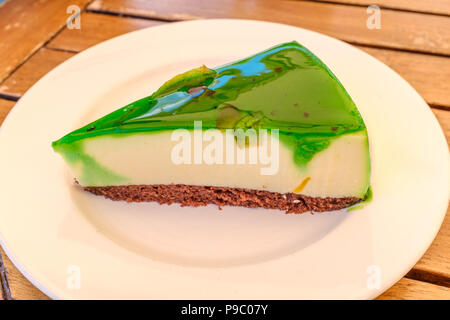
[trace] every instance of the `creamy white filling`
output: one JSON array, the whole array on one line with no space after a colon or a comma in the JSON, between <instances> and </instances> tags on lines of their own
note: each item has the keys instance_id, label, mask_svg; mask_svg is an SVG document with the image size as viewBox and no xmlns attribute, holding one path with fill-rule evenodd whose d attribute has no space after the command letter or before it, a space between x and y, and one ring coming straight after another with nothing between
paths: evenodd
<instances>
[{"instance_id":1,"label":"creamy white filling","mask_svg":"<svg viewBox=\"0 0 450 320\"><path fill-rule=\"evenodd\" d=\"M306 167L302 169L294 163L292 151L280 142L277 162L278 170L273 174L262 174L262 169L275 164L260 163L259 158L256 164L249 163L249 151L246 155L246 160L244 164L219 164L215 163L209 164L204 161L200 163L184 164L176 164L173 160L173 149L180 141L172 141L170 131L160 133L136 134L125 136L102 136L85 140L83 146L84 152L92 157L102 166L121 176L126 177L127 183L131 185L144 184L178 184L235 187L264 190L283 193L294 192L316 197L340 197L353 196L362 197L366 191L368 184L369 163L366 136L364 132L342 136L332 142L328 148L316 154ZM204 141L201 149L203 154L209 143ZM72 168L76 176L81 176L78 168ZM193 142L191 151L192 159L195 152ZM223 140L226 141L226 133L221 133ZM192 143L194 140L194 133L190 132ZM239 148L235 142L235 151ZM254 147L260 151L260 145ZM83 181L78 181L83 185ZM303 188L298 187L303 184Z\"/></svg>"}]
</instances>

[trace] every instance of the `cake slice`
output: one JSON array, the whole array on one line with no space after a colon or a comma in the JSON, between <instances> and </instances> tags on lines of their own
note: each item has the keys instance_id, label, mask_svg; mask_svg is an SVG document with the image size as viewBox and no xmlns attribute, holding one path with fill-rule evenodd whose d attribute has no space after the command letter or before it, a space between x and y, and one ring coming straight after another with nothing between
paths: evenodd
<instances>
[{"instance_id":1,"label":"cake slice","mask_svg":"<svg viewBox=\"0 0 450 320\"><path fill-rule=\"evenodd\" d=\"M137 201L155 201L161 203L197 206L210 204L279 209L291 213L331 211L348 207L364 199L369 191L370 165L368 137L364 122L354 103L340 82L327 66L309 50L296 42L279 45L247 58L213 69L203 66L183 73L166 82L153 94L121 108L71 133L52 143L53 149L63 156L78 183L87 191L114 200Z\"/></svg>"}]
</instances>

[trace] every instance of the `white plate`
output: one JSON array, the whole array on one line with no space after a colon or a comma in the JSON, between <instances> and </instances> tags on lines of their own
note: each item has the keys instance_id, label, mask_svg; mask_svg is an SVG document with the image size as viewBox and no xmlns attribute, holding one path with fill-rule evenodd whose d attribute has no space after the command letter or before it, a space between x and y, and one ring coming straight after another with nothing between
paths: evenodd
<instances>
[{"instance_id":1,"label":"white plate","mask_svg":"<svg viewBox=\"0 0 450 320\"><path fill-rule=\"evenodd\" d=\"M424 253L438 231L446 211L449 191L448 168L448 149L442 131L425 102L400 76L374 58L343 42L303 29L271 23L240 20L207 20L169 24L138 31L105 42L81 53L57 67L28 91L11 112L0 131L0 228L1 242L12 261L37 287L52 298L152 298L170 299L225 298L231 299L372 298L386 290L404 275ZM82 192L75 187L63 161L49 146L52 141L83 124L138 98L149 95L164 81L178 73L203 64L214 67L255 53L281 42L296 40L318 55L335 73L353 97L368 127L372 160L373 201L362 210L319 214L287 215L277 211L225 207L222 212L213 206L203 208L117 203Z\"/></svg>"}]
</instances>

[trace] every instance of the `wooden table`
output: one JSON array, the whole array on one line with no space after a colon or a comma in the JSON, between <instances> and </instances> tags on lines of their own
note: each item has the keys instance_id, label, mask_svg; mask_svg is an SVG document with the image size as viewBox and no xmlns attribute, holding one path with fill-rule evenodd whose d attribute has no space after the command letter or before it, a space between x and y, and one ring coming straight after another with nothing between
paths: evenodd
<instances>
[{"instance_id":1,"label":"wooden table","mask_svg":"<svg viewBox=\"0 0 450 320\"><path fill-rule=\"evenodd\" d=\"M16 102L36 81L60 63L92 45L121 34L142 28L150 27L181 20L208 18L234 18L266 20L293 25L320 32L350 43L374 56L395 70L411 84L425 99L437 118L450 142L450 0L339 0L317 1L275 0L40 0L6 0L0 7L0 103L0 124ZM448 213L439 233L428 251L407 275L382 295L378 299L450 299L450 217ZM24 278L1 250L4 263L0 268L6 269L11 296L16 299L49 299ZM81 10L81 29L68 29L65 24L68 17L66 10L69 5L77 5ZM370 4L377 4L381 9L381 29L368 29L366 22L370 15L366 10ZM2 284L6 289L6 280Z\"/></svg>"}]
</instances>

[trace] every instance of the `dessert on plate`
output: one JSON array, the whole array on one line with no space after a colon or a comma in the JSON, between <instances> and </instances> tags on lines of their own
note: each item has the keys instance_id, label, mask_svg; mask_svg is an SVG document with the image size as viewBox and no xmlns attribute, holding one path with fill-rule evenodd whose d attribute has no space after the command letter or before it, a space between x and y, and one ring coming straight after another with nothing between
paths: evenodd
<instances>
[{"instance_id":1,"label":"dessert on plate","mask_svg":"<svg viewBox=\"0 0 450 320\"><path fill-rule=\"evenodd\" d=\"M203 66L178 75L165 83L153 94L123 107L66 135L52 144L54 150L63 156L77 181L86 191L112 199L132 202L155 201L161 203L200 206L209 204L278 209L291 213L331 211L349 207L363 200L368 195L370 179L370 162L367 130L358 109L345 89L328 67L309 50L296 42L289 42L271 48L247 58L213 69Z\"/></svg>"}]
</instances>

